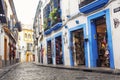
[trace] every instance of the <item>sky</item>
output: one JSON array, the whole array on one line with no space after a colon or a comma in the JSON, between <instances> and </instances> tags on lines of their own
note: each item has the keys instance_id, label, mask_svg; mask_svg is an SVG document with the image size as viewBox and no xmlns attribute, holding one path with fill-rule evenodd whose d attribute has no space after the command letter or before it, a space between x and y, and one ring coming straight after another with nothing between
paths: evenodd
<instances>
[{"instance_id":1,"label":"sky","mask_svg":"<svg viewBox=\"0 0 120 80\"><path fill-rule=\"evenodd\" d=\"M31 24L32 26L34 19L34 18L36 11L39 1L40 0L13 0L14 2L15 7L17 15L19 22L20 20L22 24Z\"/></svg>"}]
</instances>

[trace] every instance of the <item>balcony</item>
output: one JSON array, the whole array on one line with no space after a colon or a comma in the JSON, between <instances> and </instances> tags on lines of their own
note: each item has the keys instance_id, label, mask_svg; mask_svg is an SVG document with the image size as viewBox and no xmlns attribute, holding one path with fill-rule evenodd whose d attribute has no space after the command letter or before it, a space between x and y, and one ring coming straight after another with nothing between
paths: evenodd
<instances>
[{"instance_id":1,"label":"balcony","mask_svg":"<svg viewBox=\"0 0 120 80\"><path fill-rule=\"evenodd\" d=\"M61 28L62 26L62 22L59 22L55 24L52 28L52 30L56 31L57 30Z\"/></svg>"},{"instance_id":2,"label":"balcony","mask_svg":"<svg viewBox=\"0 0 120 80\"><path fill-rule=\"evenodd\" d=\"M47 29L44 33L46 35L50 34L52 32L52 28Z\"/></svg>"},{"instance_id":3,"label":"balcony","mask_svg":"<svg viewBox=\"0 0 120 80\"><path fill-rule=\"evenodd\" d=\"M85 0L79 4L79 8L80 12L84 13L88 13L98 9L102 7L106 4L107 4L109 0Z\"/></svg>"},{"instance_id":4,"label":"balcony","mask_svg":"<svg viewBox=\"0 0 120 80\"><path fill-rule=\"evenodd\" d=\"M7 23L7 19L5 13L3 3L4 5L4 1L2 0L0 0L0 23Z\"/></svg>"},{"instance_id":5,"label":"balcony","mask_svg":"<svg viewBox=\"0 0 120 80\"><path fill-rule=\"evenodd\" d=\"M5 15L0 13L0 23L7 23L7 20Z\"/></svg>"},{"instance_id":6,"label":"balcony","mask_svg":"<svg viewBox=\"0 0 120 80\"><path fill-rule=\"evenodd\" d=\"M51 8L51 9L48 16L47 14L44 18L44 27L43 25L44 29L44 34L46 35L50 34L54 29L54 31L60 29L60 28L62 25L61 13L60 4L60 0L51 0L50 4L48 8L48 10L50 6ZM46 13L46 11L44 8L44 13Z\"/></svg>"},{"instance_id":7,"label":"balcony","mask_svg":"<svg viewBox=\"0 0 120 80\"><path fill-rule=\"evenodd\" d=\"M20 22L16 22L15 27L18 28L18 31L22 31L21 23Z\"/></svg>"},{"instance_id":8,"label":"balcony","mask_svg":"<svg viewBox=\"0 0 120 80\"><path fill-rule=\"evenodd\" d=\"M49 17L48 19L44 21L44 25L47 27L44 29L46 35L50 34L53 30L54 30L54 31L59 29L62 25L62 21L60 16L61 12L61 10L56 8L54 10L50 12Z\"/></svg>"},{"instance_id":9,"label":"balcony","mask_svg":"<svg viewBox=\"0 0 120 80\"><path fill-rule=\"evenodd\" d=\"M97 1L95 0L86 0L82 1L79 5L79 9L80 8L92 2Z\"/></svg>"}]
</instances>

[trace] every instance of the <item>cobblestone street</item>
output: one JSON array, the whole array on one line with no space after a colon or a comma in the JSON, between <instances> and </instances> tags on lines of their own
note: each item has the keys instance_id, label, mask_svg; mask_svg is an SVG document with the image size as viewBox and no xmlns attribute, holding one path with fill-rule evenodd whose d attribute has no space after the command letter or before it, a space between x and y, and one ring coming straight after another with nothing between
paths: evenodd
<instances>
[{"instance_id":1,"label":"cobblestone street","mask_svg":"<svg viewBox=\"0 0 120 80\"><path fill-rule=\"evenodd\" d=\"M98 73L86 72L75 70L71 70L61 69L46 67L38 66L32 63L24 63L20 64L0 78L0 80L120 80L120 76L118 75L106 74Z\"/></svg>"}]
</instances>

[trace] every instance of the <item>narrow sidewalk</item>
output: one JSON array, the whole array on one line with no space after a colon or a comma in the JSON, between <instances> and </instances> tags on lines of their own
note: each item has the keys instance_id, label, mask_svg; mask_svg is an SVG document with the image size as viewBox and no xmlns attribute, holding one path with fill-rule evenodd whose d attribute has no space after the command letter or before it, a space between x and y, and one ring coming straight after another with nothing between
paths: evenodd
<instances>
[{"instance_id":1,"label":"narrow sidewalk","mask_svg":"<svg viewBox=\"0 0 120 80\"><path fill-rule=\"evenodd\" d=\"M19 65L21 63L18 63L5 67L0 68L0 78L10 71L12 69Z\"/></svg>"},{"instance_id":2,"label":"narrow sidewalk","mask_svg":"<svg viewBox=\"0 0 120 80\"><path fill-rule=\"evenodd\" d=\"M92 72L103 73L116 75L120 75L120 70L118 69L113 69L100 67L92 68L87 68L84 66L71 66L73 67L61 65L45 64L42 64L34 62L32 63L35 64L39 66L48 67L54 68L63 69L76 70L80 70L86 72Z\"/></svg>"}]
</instances>

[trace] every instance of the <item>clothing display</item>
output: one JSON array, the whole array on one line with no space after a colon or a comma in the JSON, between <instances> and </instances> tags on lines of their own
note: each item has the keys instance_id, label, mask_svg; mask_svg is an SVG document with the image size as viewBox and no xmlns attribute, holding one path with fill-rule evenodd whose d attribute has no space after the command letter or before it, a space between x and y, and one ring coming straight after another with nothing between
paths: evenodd
<instances>
[{"instance_id":1,"label":"clothing display","mask_svg":"<svg viewBox=\"0 0 120 80\"><path fill-rule=\"evenodd\" d=\"M98 51L98 55L97 66L100 67L109 67L110 65L109 57L109 53L107 41L107 35L105 23L104 23L97 25L97 39ZM104 21L104 20L103 19L103 21Z\"/></svg>"},{"instance_id":2,"label":"clothing display","mask_svg":"<svg viewBox=\"0 0 120 80\"><path fill-rule=\"evenodd\" d=\"M61 37L57 39L56 40L56 64L63 64L63 60L62 49L62 44Z\"/></svg>"},{"instance_id":3,"label":"clothing display","mask_svg":"<svg viewBox=\"0 0 120 80\"><path fill-rule=\"evenodd\" d=\"M48 64L52 64L52 55L51 46L51 42L52 41L48 42L47 48L47 52Z\"/></svg>"},{"instance_id":4,"label":"clothing display","mask_svg":"<svg viewBox=\"0 0 120 80\"><path fill-rule=\"evenodd\" d=\"M73 32L74 37L73 35L74 39L73 41L74 43L74 58L75 60L77 65L84 65L85 63L84 50L84 43L83 34L83 30L80 30Z\"/></svg>"}]
</instances>

